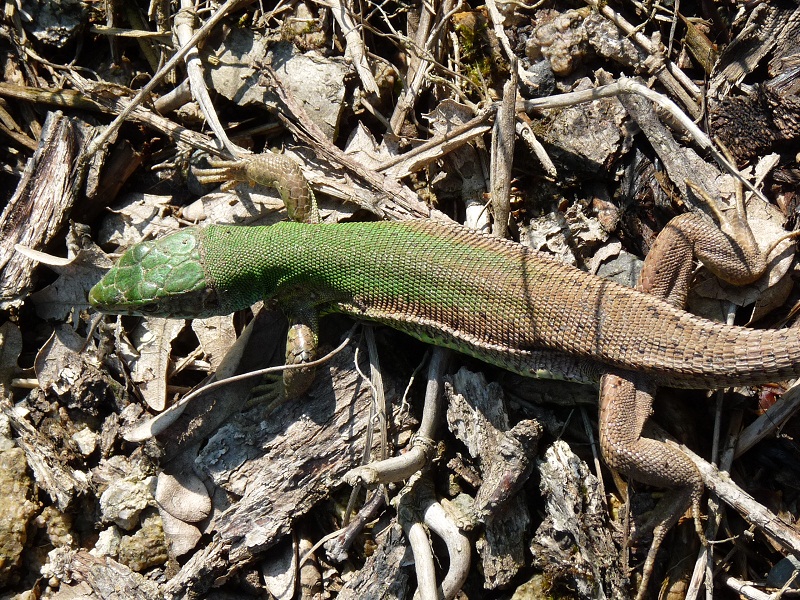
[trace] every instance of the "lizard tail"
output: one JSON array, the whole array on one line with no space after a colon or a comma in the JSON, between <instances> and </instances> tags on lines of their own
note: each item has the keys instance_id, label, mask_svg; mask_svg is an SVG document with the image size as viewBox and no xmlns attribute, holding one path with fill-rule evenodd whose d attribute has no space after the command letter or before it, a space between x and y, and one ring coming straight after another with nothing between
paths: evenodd
<instances>
[{"instance_id":1,"label":"lizard tail","mask_svg":"<svg viewBox=\"0 0 800 600\"><path fill-rule=\"evenodd\" d=\"M661 385L686 388L716 388L734 386L757 385L785 380L800 376L800 337L794 329L761 330L725 325L708 320L698 319L683 313L673 328L661 323L653 341L660 352L644 351L641 360L641 370L651 374ZM675 335L670 337L670 329Z\"/></svg>"}]
</instances>

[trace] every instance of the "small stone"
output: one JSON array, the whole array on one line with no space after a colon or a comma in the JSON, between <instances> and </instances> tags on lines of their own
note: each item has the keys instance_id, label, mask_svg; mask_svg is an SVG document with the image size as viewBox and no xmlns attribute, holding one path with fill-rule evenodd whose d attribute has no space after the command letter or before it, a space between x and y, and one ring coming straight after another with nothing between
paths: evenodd
<instances>
[{"instance_id":1,"label":"small stone","mask_svg":"<svg viewBox=\"0 0 800 600\"><path fill-rule=\"evenodd\" d=\"M72 533L72 520L70 516L62 512L51 506L45 506L36 520L37 525L46 529L48 539L54 547L73 547L75 543Z\"/></svg>"},{"instance_id":2,"label":"small stone","mask_svg":"<svg viewBox=\"0 0 800 600\"><path fill-rule=\"evenodd\" d=\"M101 496L100 505L103 521L108 522L113 522L126 531L134 528L138 521L141 513L146 507L155 504L154 493L156 478L151 476L144 479L124 479L112 482Z\"/></svg>"},{"instance_id":3,"label":"small stone","mask_svg":"<svg viewBox=\"0 0 800 600\"><path fill-rule=\"evenodd\" d=\"M75 442L81 455L85 457L89 456L94 451L97 446L98 438L98 434L87 427L73 434L72 438Z\"/></svg>"},{"instance_id":4,"label":"small stone","mask_svg":"<svg viewBox=\"0 0 800 600\"><path fill-rule=\"evenodd\" d=\"M5 451L16 447L13 441L10 423L8 416L0 412L0 451Z\"/></svg>"},{"instance_id":5,"label":"small stone","mask_svg":"<svg viewBox=\"0 0 800 600\"><path fill-rule=\"evenodd\" d=\"M121 531L113 525L108 528L100 532L94 548L89 551L91 554L99 557L106 556L114 558L118 555L120 543L122 536Z\"/></svg>"},{"instance_id":6,"label":"small stone","mask_svg":"<svg viewBox=\"0 0 800 600\"><path fill-rule=\"evenodd\" d=\"M3 490L3 500L0 504L0 588L11 581L27 539L27 530L29 522L39 509L39 505L33 501L33 483L27 473L27 462L23 450L15 447L0 452L0 490Z\"/></svg>"},{"instance_id":7,"label":"small stone","mask_svg":"<svg viewBox=\"0 0 800 600\"><path fill-rule=\"evenodd\" d=\"M27 32L38 41L56 48L62 48L72 40L82 29L82 25L87 19L88 4L82 3L78 0L61 0L44 2L29 0L22 2L22 12L29 17L23 20L24 26Z\"/></svg>"},{"instance_id":8,"label":"small stone","mask_svg":"<svg viewBox=\"0 0 800 600\"><path fill-rule=\"evenodd\" d=\"M127 566L134 571L140 572L149 568L164 564L168 558L167 549L160 515L156 512L152 512L142 521L142 526L135 534L121 537L118 558L119 562Z\"/></svg>"}]
</instances>

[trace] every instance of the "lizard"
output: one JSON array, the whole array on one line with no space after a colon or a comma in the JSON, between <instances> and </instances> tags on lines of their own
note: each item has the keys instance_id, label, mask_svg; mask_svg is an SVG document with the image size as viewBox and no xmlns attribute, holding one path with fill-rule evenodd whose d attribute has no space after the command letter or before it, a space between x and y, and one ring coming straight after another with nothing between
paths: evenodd
<instances>
[{"instance_id":1,"label":"lizard","mask_svg":"<svg viewBox=\"0 0 800 600\"><path fill-rule=\"evenodd\" d=\"M568 380L600 386L600 444L606 462L634 479L683 490L698 523L702 479L688 458L660 441L642 437L642 428L651 411L652 386L706 389L768 383L800 375L800 338L793 330L756 330L717 323L682 311L694 254L740 282L755 280L766 264L719 230L711 219L689 212L670 223L665 241L648 256L638 290L581 271L522 245L451 224L425 221L312 224L285 222L263 227L213 225L186 228L168 236L134 245L89 293L90 304L101 312L187 318L227 314L264 299L280 306L290 321L287 362L305 362L315 359L319 316L335 312L388 325L423 341L447 347L524 376Z\"/></svg>"}]
</instances>

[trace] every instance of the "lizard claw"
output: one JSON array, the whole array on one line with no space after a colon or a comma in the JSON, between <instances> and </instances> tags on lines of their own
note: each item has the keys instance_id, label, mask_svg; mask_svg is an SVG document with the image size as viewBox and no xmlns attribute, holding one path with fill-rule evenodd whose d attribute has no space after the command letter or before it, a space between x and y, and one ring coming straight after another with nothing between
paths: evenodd
<instances>
[{"instance_id":1,"label":"lizard claw","mask_svg":"<svg viewBox=\"0 0 800 600\"><path fill-rule=\"evenodd\" d=\"M645 597L655 565L655 560L659 550L668 532L686 512L690 507L697 534L703 545L707 545L707 540L703 531L700 508L700 497L703 490L696 490L691 487L683 487L678 489L670 490L663 496L651 513L649 517L636 532L635 537L640 537L651 530L653 538L642 570L642 578L637 591L636 600L641 600Z\"/></svg>"},{"instance_id":2,"label":"lizard claw","mask_svg":"<svg viewBox=\"0 0 800 600\"><path fill-rule=\"evenodd\" d=\"M193 168L193 173L200 184L222 183L224 189L229 189L241 183L275 188L279 193L285 205L290 219L299 222L319 222L319 216L311 191L299 165L286 155L269 152L260 154L248 155L232 160L210 159L208 169Z\"/></svg>"}]
</instances>

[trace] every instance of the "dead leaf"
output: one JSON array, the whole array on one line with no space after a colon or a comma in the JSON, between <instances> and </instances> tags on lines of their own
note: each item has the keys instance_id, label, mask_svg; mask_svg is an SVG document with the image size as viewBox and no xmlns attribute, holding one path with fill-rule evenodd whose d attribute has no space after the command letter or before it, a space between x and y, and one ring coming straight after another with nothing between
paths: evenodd
<instances>
[{"instance_id":1,"label":"dead leaf","mask_svg":"<svg viewBox=\"0 0 800 600\"><path fill-rule=\"evenodd\" d=\"M142 193L131 193L126 195L112 207L111 212L102 222L97 237L98 242L103 245L117 246L121 248L126 248L147 238L153 238L177 230L180 225L179 221L171 216L161 216L174 197Z\"/></svg>"},{"instance_id":2,"label":"dead leaf","mask_svg":"<svg viewBox=\"0 0 800 600\"><path fill-rule=\"evenodd\" d=\"M55 328L50 338L38 352L34 362L34 369L40 388L45 391L51 391L57 395L67 399L68 407L77 407L90 414L97 412L98 391L103 398L109 392L123 394L121 386L115 381L99 369L99 363L93 353L87 351L86 340L75 332L71 325L59 324Z\"/></svg>"},{"instance_id":3,"label":"dead leaf","mask_svg":"<svg viewBox=\"0 0 800 600\"><path fill-rule=\"evenodd\" d=\"M199 341L204 354L211 365L211 370L216 372L223 359L236 341L236 336L231 315L213 317L202 319L195 319L191 322L191 326Z\"/></svg>"},{"instance_id":4,"label":"dead leaf","mask_svg":"<svg viewBox=\"0 0 800 600\"><path fill-rule=\"evenodd\" d=\"M131 339L141 355L131 363L131 376L133 381L139 385L142 395L150 408L156 411L163 411L166 405L167 385L171 344L185 326L185 322L181 320L148 317L143 319L137 328L132 332Z\"/></svg>"}]
</instances>

